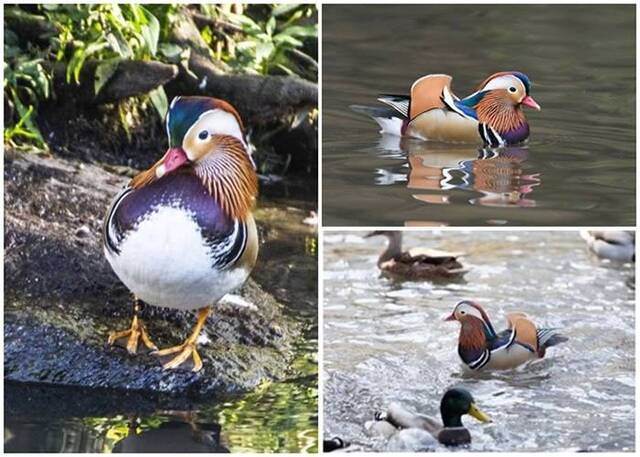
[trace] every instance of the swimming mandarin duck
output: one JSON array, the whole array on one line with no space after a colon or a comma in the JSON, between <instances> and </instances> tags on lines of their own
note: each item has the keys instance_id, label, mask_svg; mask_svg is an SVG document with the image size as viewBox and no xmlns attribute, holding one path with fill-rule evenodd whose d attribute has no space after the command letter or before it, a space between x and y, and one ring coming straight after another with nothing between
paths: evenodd
<instances>
[{"instance_id":1,"label":"swimming mandarin duck","mask_svg":"<svg viewBox=\"0 0 640 457\"><path fill-rule=\"evenodd\" d=\"M388 241L387 247L378 258L377 264L382 272L398 278L411 280L448 279L460 278L469 271L456 259L463 254L424 248L413 248L407 251L402 251L402 232L378 230L369 233L364 237L385 236Z\"/></svg>"},{"instance_id":2,"label":"swimming mandarin duck","mask_svg":"<svg viewBox=\"0 0 640 457\"><path fill-rule=\"evenodd\" d=\"M393 439L397 443L393 450L429 450L439 443L448 446L457 446L471 443L471 436L469 430L465 428L461 420L463 415L470 415L482 423L491 422L490 418L477 407L472 396L465 388L451 388L445 392L441 400L440 407L441 423L436 419L410 411L397 403L391 403L385 412L375 412L375 422L367 424L370 431L389 439ZM424 430L428 433L418 433Z\"/></svg>"},{"instance_id":3,"label":"swimming mandarin duck","mask_svg":"<svg viewBox=\"0 0 640 457\"><path fill-rule=\"evenodd\" d=\"M416 80L411 87L409 95L382 95L377 99L389 107L383 108L352 106L353 110L370 115L382 128L382 133L443 142L468 143L477 143L481 141L484 145L496 147L521 143L529 137L529 125L523 111L523 105L540 111L538 103L530 96L531 84L529 79L525 74L515 71L504 71L492 75L483 81L472 94L462 99L455 96L451 90L452 77L444 74L427 75Z\"/></svg>"},{"instance_id":4,"label":"swimming mandarin duck","mask_svg":"<svg viewBox=\"0 0 640 457\"><path fill-rule=\"evenodd\" d=\"M248 152L241 120L236 110L225 101L207 97L175 97L171 104L166 119L169 148L165 155L150 168L134 177L126 188L115 198L105 218L103 240L105 254L115 273L136 297L136 312L130 329L110 334L109 344L126 337L129 353L136 353L139 340L157 356L177 355L163 366L167 369L175 368L191 358L195 372L203 366L196 348L196 341L213 305L228 293L241 286L248 277L257 260L258 238L252 211L258 192L256 170ZM149 338L144 325L137 317L137 300L156 306L184 310L199 310L197 321L192 333L183 344L159 351Z\"/></svg>"},{"instance_id":5,"label":"swimming mandarin duck","mask_svg":"<svg viewBox=\"0 0 640 457\"><path fill-rule=\"evenodd\" d=\"M458 343L458 353L465 366L473 371L488 370L502 370L514 368L528 361L543 358L547 348L569 340L558 333L557 329L549 328L539 328L522 312L507 314L508 328L500 333L496 332L484 309L477 303L470 301L461 301L456 306L451 315L446 318L447 322L457 320L461 325Z\"/></svg>"}]
</instances>

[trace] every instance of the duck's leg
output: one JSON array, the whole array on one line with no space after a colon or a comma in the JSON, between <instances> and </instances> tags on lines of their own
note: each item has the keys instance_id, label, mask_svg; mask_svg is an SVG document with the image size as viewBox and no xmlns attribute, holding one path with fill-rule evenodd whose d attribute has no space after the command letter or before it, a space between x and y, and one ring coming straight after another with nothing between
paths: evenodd
<instances>
[{"instance_id":1,"label":"duck's leg","mask_svg":"<svg viewBox=\"0 0 640 457\"><path fill-rule=\"evenodd\" d=\"M156 345L152 342L147 333L144 323L139 319L138 314L140 310L140 301L134 297L134 314L131 326L129 329L122 331L115 331L110 333L108 340L108 344L111 345L115 344L120 339L127 338L126 349L131 354L136 354L140 339L147 349L153 351L157 351Z\"/></svg>"},{"instance_id":2,"label":"duck's leg","mask_svg":"<svg viewBox=\"0 0 640 457\"><path fill-rule=\"evenodd\" d=\"M202 368L202 361L197 351L196 343L202 329L210 312L210 308L207 306L199 310L196 324L191 335L180 345L157 351L152 354L162 357L176 353L178 354L175 357L164 364L162 368L169 369L173 369L178 367L191 357L193 361L193 367L192 371L197 372Z\"/></svg>"}]
</instances>

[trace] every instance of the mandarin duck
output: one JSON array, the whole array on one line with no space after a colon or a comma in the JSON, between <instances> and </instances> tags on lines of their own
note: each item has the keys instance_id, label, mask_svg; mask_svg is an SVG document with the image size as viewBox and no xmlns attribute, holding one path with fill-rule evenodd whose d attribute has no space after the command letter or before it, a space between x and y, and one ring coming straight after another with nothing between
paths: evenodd
<instances>
[{"instance_id":1,"label":"mandarin duck","mask_svg":"<svg viewBox=\"0 0 640 457\"><path fill-rule=\"evenodd\" d=\"M103 232L105 255L115 273L135 296L136 306L132 324L128 330L110 333L109 344L126 337L128 353L136 353L139 340L157 356L177 355L163 365L167 369L176 368L191 358L194 372L201 369L202 361L196 349L196 342L213 305L228 293L241 286L248 277L257 260L258 236L252 212L258 190L255 166L248 151L239 114L228 102L208 97L175 97L171 103L166 119L169 148L165 155L149 169L135 176L124 190L117 195L106 215ZM199 310L196 324L192 333L183 344L159 351L151 341L143 323L137 318L138 300L156 306L184 310Z\"/></svg>"},{"instance_id":2,"label":"mandarin duck","mask_svg":"<svg viewBox=\"0 0 640 457\"><path fill-rule=\"evenodd\" d=\"M607 259L619 262L635 262L635 233L632 231L580 231L581 236L587 243L589 250L601 259Z\"/></svg>"},{"instance_id":3,"label":"mandarin duck","mask_svg":"<svg viewBox=\"0 0 640 457\"><path fill-rule=\"evenodd\" d=\"M368 424L369 431L394 441L393 450L411 450L415 451L433 449L438 443L448 446L457 446L471 443L471 436L468 430L462 423L461 417L468 414L483 423L492 422L490 418L477 407L472 396L465 388L451 388L445 392L440 403L440 413L442 422L428 416L412 412L397 403L391 403L385 412L375 412L375 421Z\"/></svg>"},{"instance_id":4,"label":"mandarin duck","mask_svg":"<svg viewBox=\"0 0 640 457\"><path fill-rule=\"evenodd\" d=\"M407 251L402 251L402 231L390 231L378 230L369 233L364 237L385 236L388 241L386 249L382 252L377 261L377 265L382 272L398 279L417 280L433 280L454 279L462 277L468 270L456 259L463 254L424 248L413 248Z\"/></svg>"},{"instance_id":5,"label":"mandarin duck","mask_svg":"<svg viewBox=\"0 0 640 457\"><path fill-rule=\"evenodd\" d=\"M461 325L458 341L458 353L464 365L471 371L512 369L528 361L543 358L547 348L569 340L553 328L539 328L523 313L519 312L507 314L508 328L500 333L496 332L484 309L477 303L470 301L462 301L457 304L452 313L444 320L449 321L458 321Z\"/></svg>"},{"instance_id":6,"label":"mandarin duck","mask_svg":"<svg viewBox=\"0 0 640 457\"><path fill-rule=\"evenodd\" d=\"M472 94L461 100L451 92L452 77L444 74L435 74L423 76L414 82L410 90L410 95L382 95L377 99L388 106L379 108L354 105L352 110L371 116L380 125L382 133L435 141L461 143L477 143L481 141L485 146L496 147L518 144L526 140L529 135L529 125L522 109L523 105L537 110L541 108L530 95L531 84L529 79L525 74L515 71L504 71L492 75L483 81Z\"/></svg>"}]
</instances>

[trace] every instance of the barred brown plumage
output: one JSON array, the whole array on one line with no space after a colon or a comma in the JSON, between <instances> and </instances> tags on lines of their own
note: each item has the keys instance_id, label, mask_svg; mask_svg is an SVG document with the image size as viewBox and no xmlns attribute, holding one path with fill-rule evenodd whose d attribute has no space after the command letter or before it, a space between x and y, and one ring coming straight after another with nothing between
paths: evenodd
<instances>
[{"instance_id":1,"label":"barred brown plumage","mask_svg":"<svg viewBox=\"0 0 640 457\"><path fill-rule=\"evenodd\" d=\"M227 135L215 135L212 144L214 148L208 155L193 165L194 171L204 183L211 195L221 206L230 217L244 220L254 204L258 193L257 176L250 159L242 143L234 137Z\"/></svg>"}]
</instances>

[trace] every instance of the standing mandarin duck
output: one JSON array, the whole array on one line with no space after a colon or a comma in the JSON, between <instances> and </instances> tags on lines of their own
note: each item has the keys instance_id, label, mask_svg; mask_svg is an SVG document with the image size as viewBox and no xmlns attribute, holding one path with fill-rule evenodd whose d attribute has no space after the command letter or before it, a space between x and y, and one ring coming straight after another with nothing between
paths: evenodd
<instances>
[{"instance_id":1,"label":"standing mandarin duck","mask_svg":"<svg viewBox=\"0 0 640 457\"><path fill-rule=\"evenodd\" d=\"M619 262L635 262L635 233L631 231L580 231L582 237L587 243L589 250L601 259L607 259Z\"/></svg>"},{"instance_id":2,"label":"standing mandarin duck","mask_svg":"<svg viewBox=\"0 0 640 457\"><path fill-rule=\"evenodd\" d=\"M413 137L424 140L461 143L482 143L491 147L497 147L521 143L529 137L529 125L522 109L522 105L538 110L541 106L530 96L531 82L525 74L515 71L505 71L491 75L480 84L475 92L463 99L456 97L451 90L452 77L444 74L434 74L421 77L411 85L410 95L381 95L377 100L389 106L385 108L352 106L352 110L370 115L382 128L381 132L399 136Z\"/></svg>"},{"instance_id":3,"label":"standing mandarin duck","mask_svg":"<svg viewBox=\"0 0 640 457\"><path fill-rule=\"evenodd\" d=\"M402 251L402 231L390 231L378 230L369 233L364 237L385 236L388 241L387 247L378 258L377 265L382 272L399 279L416 280L431 280L460 278L469 271L456 259L463 254L424 248L413 248L407 251Z\"/></svg>"},{"instance_id":4,"label":"standing mandarin duck","mask_svg":"<svg viewBox=\"0 0 640 457\"><path fill-rule=\"evenodd\" d=\"M461 301L456 306L451 315L444 320L449 321L457 320L461 325L458 343L458 353L465 366L474 371L512 369L528 361L543 358L547 348L569 340L552 328L539 328L522 312L507 314L508 328L500 333L496 332L484 309L477 303L470 301Z\"/></svg>"},{"instance_id":5,"label":"standing mandarin duck","mask_svg":"<svg viewBox=\"0 0 640 457\"><path fill-rule=\"evenodd\" d=\"M247 149L241 120L236 110L225 101L206 97L176 97L171 103L166 120L169 148L165 155L149 169L134 177L129 184L114 200L106 215L103 233L104 252L114 272L136 297L136 312L130 329L111 333L109 340L110 345L122 338L127 338L127 350L136 354L139 340L157 356L177 355L163 366L167 369L176 368L189 359L193 361L193 371L201 370L202 362L196 348L196 341L213 305L228 293L241 286L248 277L256 262L258 249L258 237L252 211L258 192L256 170ZM159 351L149 338L144 325L137 317L138 299L155 306L184 310L199 310L196 324L192 333L183 344Z\"/></svg>"},{"instance_id":6,"label":"standing mandarin duck","mask_svg":"<svg viewBox=\"0 0 640 457\"><path fill-rule=\"evenodd\" d=\"M472 396L465 388L451 388L446 391L441 400L440 407L441 423L436 419L410 411L397 403L391 403L385 412L375 412L375 422L367 424L370 431L393 441L393 450L410 450L414 451L431 450L439 443L448 446L457 446L471 443L471 436L468 429L464 427L461 419L463 415L469 415L484 423L491 422L490 418L477 407Z\"/></svg>"}]
</instances>

